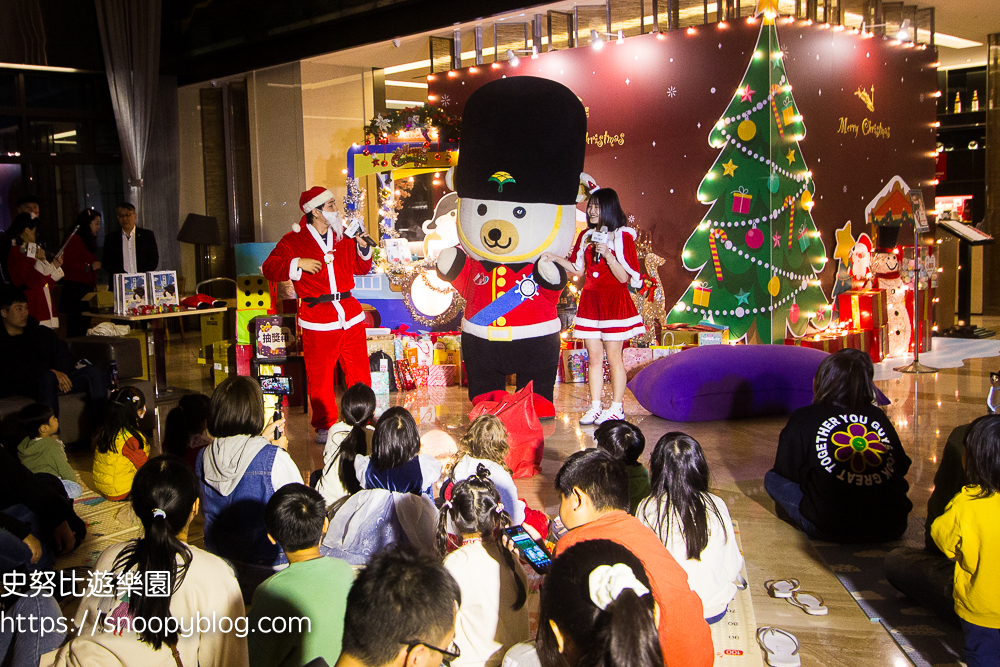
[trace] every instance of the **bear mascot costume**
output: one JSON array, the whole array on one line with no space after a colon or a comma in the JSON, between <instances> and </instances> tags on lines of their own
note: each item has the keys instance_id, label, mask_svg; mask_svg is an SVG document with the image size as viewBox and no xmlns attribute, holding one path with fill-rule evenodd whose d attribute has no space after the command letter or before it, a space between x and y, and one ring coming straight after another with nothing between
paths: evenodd
<instances>
[{"instance_id":1,"label":"bear mascot costume","mask_svg":"<svg viewBox=\"0 0 1000 667\"><path fill-rule=\"evenodd\" d=\"M533 404L539 419L554 418L553 391L559 360L561 324L555 309L567 278L562 267L539 258L545 251L565 257L576 235L576 204L579 198L586 143L586 111L576 95L560 83L535 77L520 76L488 82L472 94L464 107L460 158L450 177L458 198L457 229L461 247L442 249L437 265L438 276L451 283L466 301L462 327L462 344L472 404L497 398L496 392L505 392L507 374L515 374L518 390L533 382Z\"/></svg>"}]
</instances>

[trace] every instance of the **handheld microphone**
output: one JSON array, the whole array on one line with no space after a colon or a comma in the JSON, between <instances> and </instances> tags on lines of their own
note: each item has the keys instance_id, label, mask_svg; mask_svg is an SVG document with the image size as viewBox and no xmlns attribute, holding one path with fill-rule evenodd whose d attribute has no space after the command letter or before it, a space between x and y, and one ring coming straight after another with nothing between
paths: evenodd
<instances>
[{"instance_id":1,"label":"handheld microphone","mask_svg":"<svg viewBox=\"0 0 1000 667\"><path fill-rule=\"evenodd\" d=\"M375 248L379 245L363 230L360 219L355 219L344 231L345 236L352 238L360 238L366 242L370 247Z\"/></svg>"},{"instance_id":2,"label":"handheld microphone","mask_svg":"<svg viewBox=\"0 0 1000 667\"><path fill-rule=\"evenodd\" d=\"M608 230L606 226L602 226L599 230L594 232L591 236L591 242L595 244L595 246L602 243L606 244L608 242L609 234ZM600 260L603 254L599 252L595 252L596 259Z\"/></svg>"}]
</instances>

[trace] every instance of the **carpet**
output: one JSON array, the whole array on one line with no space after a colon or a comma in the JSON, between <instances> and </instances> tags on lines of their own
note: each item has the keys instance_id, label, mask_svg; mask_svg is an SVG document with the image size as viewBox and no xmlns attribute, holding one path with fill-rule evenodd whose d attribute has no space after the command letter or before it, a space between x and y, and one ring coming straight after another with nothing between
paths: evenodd
<instances>
[{"instance_id":1,"label":"carpet","mask_svg":"<svg viewBox=\"0 0 1000 667\"><path fill-rule=\"evenodd\" d=\"M87 526L87 536L78 548L64 557L57 558L55 569L74 567L93 567L101 553L109 546L140 537L142 533L142 527L132 510L130 503L126 501L111 502L89 489L74 501L74 509Z\"/></svg>"},{"instance_id":2,"label":"carpet","mask_svg":"<svg viewBox=\"0 0 1000 667\"><path fill-rule=\"evenodd\" d=\"M896 542L871 545L858 544L844 545L818 541L812 542L817 551L871 621L882 624L910 660L917 667L957 667L964 664L963 649L963 636L960 629L909 599L889 584L884 575L883 566L884 559L893 548L905 546L923 548L925 517L911 517L908 523L908 528L902 539Z\"/></svg>"},{"instance_id":3,"label":"carpet","mask_svg":"<svg viewBox=\"0 0 1000 667\"><path fill-rule=\"evenodd\" d=\"M963 368L965 359L996 357L1000 354L1000 340L992 339L983 340L934 337L932 343L932 352L920 353L920 362L926 366L942 369L947 368ZM914 360L912 354L901 357L891 358L875 365L875 381L894 379L903 375L893 369L910 363Z\"/></svg>"}]
</instances>

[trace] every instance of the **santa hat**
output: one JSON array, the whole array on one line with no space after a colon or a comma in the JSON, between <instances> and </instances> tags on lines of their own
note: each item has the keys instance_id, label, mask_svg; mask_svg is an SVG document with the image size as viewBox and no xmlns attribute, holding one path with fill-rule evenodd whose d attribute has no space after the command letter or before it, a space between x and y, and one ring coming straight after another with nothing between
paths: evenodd
<instances>
[{"instance_id":1,"label":"santa hat","mask_svg":"<svg viewBox=\"0 0 1000 667\"><path fill-rule=\"evenodd\" d=\"M300 207L304 214L299 223L295 223L292 227L294 232L299 232L302 225L308 224L308 217L311 212L334 198L334 194L327 189L317 186L303 192L300 196Z\"/></svg>"},{"instance_id":2,"label":"santa hat","mask_svg":"<svg viewBox=\"0 0 1000 667\"><path fill-rule=\"evenodd\" d=\"M871 238L867 234L863 233L858 237L855 246L860 245L865 247L870 255L873 249L873 244Z\"/></svg>"}]
</instances>

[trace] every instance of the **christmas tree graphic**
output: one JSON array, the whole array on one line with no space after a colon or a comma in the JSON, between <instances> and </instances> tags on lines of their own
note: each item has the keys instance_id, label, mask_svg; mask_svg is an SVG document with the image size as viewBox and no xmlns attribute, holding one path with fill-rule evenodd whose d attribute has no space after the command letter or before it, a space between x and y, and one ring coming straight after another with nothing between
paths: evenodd
<instances>
[{"instance_id":1,"label":"christmas tree graphic","mask_svg":"<svg viewBox=\"0 0 1000 667\"><path fill-rule=\"evenodd\" d=\"M814 328L824 329L831 321L830 307L817 278L827 262L826 250L811 216L815 186L799 146L807 131L787 79L775 24L777 0L759 0L757 9L762 19L761 32L742 81L724 114L709 134L709 145L722 151L698 188L698 199L711 207L685 244L682 256L684 267L698 275L670 312L667 322L695 324L706 319L729 327L731 340L747 336L751 342L780 343L787 335L802 336L811 322Z\"/></svg>"}]
</instances>

